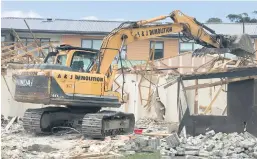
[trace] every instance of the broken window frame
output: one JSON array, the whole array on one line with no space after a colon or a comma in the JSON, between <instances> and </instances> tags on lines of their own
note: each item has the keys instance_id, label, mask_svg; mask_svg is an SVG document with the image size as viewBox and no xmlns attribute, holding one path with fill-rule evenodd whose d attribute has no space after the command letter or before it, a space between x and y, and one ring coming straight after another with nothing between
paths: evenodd
<instances>
[{"instance_id":1,"label":"broken window frame","mask_svg":"<svg viewBox=\"0 0 257 159\"><path fill-rule=\"evenodd\" d=\"M164 41L150 41L150 45L149 54L151 53L152 45L153 44L155 43L154 60L160 59L164 57ZM162 49L156 48L156 44L157 45L160 44L162 45ZM150 60L152 60L152 56L150 56ZM159 54L161 55L158 55Z\"/></svg>"}]
</instances>

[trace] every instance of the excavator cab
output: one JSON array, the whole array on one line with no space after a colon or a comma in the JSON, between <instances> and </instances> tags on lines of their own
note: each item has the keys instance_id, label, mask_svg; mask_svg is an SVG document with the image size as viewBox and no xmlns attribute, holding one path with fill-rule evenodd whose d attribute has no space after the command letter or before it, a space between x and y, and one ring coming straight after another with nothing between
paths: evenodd
<instances>
[{"instance_id":1,"label":"excavator cab","mask_svg":"<svg viewBox=\"0 0 257 159\"><path fill-rule=\"evenodd\" d=\"M51 52L47 55L42 64L24 64L13 76L14 81L15 79L16 85L14 97L16 101L21 102L33 103L38 102L42 104L56 104L55 99L66 96L65 90L73 94L75 89L69 88L73 85L85 84L77 80L77 74L84 73L88 73L95 60L98 50L75 47L67 45L61 46L56 48L56 52ZM73 101L74 96L68 97L66 98L71 98ZM71 101L69 105L75 104ZM59 84L53 84L57 82ZM67 88L67 85L71 85ZM61 102L66 102L64 101L58 101ZM61 104L66 104L64 103L58 103Z\"/></svg>"},{"instance_id":2,"label":"excavator cab","mask_svg":"<svg viewBox=\"0 0 257 159\"><path fill-rule=\"evenodd\" d=\"M59 45L61 46L56 48L57 51L55 52L49 52L45 58L44 61L45 64L52 64L61 65L65 66L70 67L75 71L82 69L92 63L95 59L99 50L85 48L75 47L68 45L64 44L66 45ZM70 59L71 61L66 62L68 54L72 54L72 58ZM72 52L72 50L77 50L74 52ZM77 68L78 66L79 68L79 69Z\"/></svg>"}]
</instances>

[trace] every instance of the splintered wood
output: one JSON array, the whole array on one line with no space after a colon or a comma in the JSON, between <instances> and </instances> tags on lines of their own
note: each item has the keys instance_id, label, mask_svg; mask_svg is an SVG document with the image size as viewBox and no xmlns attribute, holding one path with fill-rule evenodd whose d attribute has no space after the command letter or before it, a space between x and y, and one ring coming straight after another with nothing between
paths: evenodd
<instances>
[{"instance_id":1,"label":"splintered wood","mask_svg":"<svg viewBox=\"0 0 257 159\"><path fill-rule=\"evenodd\" d=\"M4 66L8 64L9 63L15 63L28 64L33 63L33 64L37 63L41 63L43 62L43 58L38 56L40 52L38 51L42 51L44 49L48 49L52 48L53 49L52 43L48 42L49 43L41 43L41 46L39 47L38 48L35 42L28 43L25 47L22 43L22 42L11 43L7 42L2 42L1 53L1 66Z\"/></svg>"},{"instance_id":2,"label":"splintered wood","mask_svg":"<svg viewBox=\"0 0 257 159\"><path fill-rule=\"evenodd\" d=\"M193 57L191 52L187 52L178 55L178 56L159 59L155 60L149 59L142 64L132 66L131 68L125 70L125 74L137 74L135 83L138 83L137 87L141 104L146 110L150 110L152 104L155 99L154 93L156 89L161 87L167 89L178 82L179 77L189 76L200 75L206 75L214 73L229 73L231 69L237 70L246 67L257 67L256 62L245 58L232 59L221 56L209 55L198 57ZM195 95L194 96L194 114L204 113L205 114L212 112L212 108L216 101L220 101L220 94L224 94L221 88L228 83L256 78L256 76L249 76L245 77L226 78L211 80L210 82L202 83L203 81L199 79L193 81L194 83L187 82L185 86L182 91L188 91L193 90ZM204 88L208 88L211 91L215 92L214 97L211 96L209 104L205 104L206 106L202 112L198 105L202 102L200 99ZM221 87L217 93L214 88L216 86ZM154 51L150 50L150 58L152 53ZM159 83L159 77L162 80ZM178 102L179 102L181 97L179 97Z\"/></svg>"}]
</instances>

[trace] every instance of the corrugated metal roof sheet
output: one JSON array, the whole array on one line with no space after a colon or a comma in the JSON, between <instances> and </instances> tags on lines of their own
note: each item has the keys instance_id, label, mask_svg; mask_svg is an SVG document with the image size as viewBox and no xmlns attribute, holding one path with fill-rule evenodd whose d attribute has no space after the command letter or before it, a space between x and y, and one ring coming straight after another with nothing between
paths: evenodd
<instances>
[{"instance_id":1,"label":"corrugated metal roof sheet","mask_svg":"<svg viewBox=\"0 0 257 159\"><path fill-rule=\"evenodd\" d=\"M63 32L109 32L120 25L123 21L110 21L90 20L80 20L58 19L52 19L54 20L49 22L45 20L47 19L39 18L25 18L27 22L31 29L32 30L37 30ZM213 23L211 24L205 24L209 27L216 31L216 33L221 34L241 34L243 31L243 26L242 24L234 23ZM11 18L5 17L7 18L0 18L2 19L2 23L1 28L4 29L12 28L18 30L26 30L27 28L23 18ZM248 34L253 35L257 35L257 23L248 23L246 24L245 25L245 32Z\"/></svg>"},{"instance_id":2,"label":"corrugated metal roof sheet","mask_svg":"<svg viewBox=\"0 0 257 159\"><path fill-rule=\"evenodd\" d=\"M26 21L31 29L31 30L35 30L56 31L64 31L73 32L71 31L78 32L109 32L113 29L119 26L122 22L116 21L107 21L87 20L72 20L60 19L56 19L52 21L46 21L46 19L36 18L26 18ZM19 29L24 30L22 29L27 29L27 27L25 23L23 18L2 18L2 23L1 28L8 28Z\"/></svg>"}]
</instances>

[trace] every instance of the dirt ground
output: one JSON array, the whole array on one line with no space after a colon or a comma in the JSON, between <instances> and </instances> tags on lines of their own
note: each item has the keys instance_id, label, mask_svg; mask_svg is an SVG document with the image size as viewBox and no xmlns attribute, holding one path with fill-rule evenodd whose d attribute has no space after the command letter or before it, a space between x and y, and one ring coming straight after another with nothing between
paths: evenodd
<instances>
[{"instance_id":1,"label":"dirt ground","mask_svg":"<svg viewBox=\"0 0 257 159\"><path fill-rule=\"evenodd\" d=\"M152 153L148 153L138 154L133 151L123 152L119 151L120 147L126 147L126 141L131 140L131 135L125 135L112 137L106 137L104 141L97 140L85 139L82 135L75 131L70 130L60 131L56 133L49 135L40 135L40 136L29 133L24 130L22 125L22 121L14 122L10 129L6 131L5 128L9 121L2 121L1 128L1 150L3 159L28 159L33 158L54 159L77 158L139 158L159 158L157 154ZM158 123L153 122L150 124L145 121L143 122L139 122L138 125L143 128L142 123L147 123L147 125L151 125L148 131L155 131L156 127L153 125L161 125Z\"/></svg>"}]
</instances>

